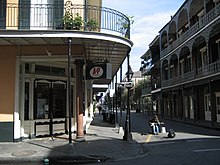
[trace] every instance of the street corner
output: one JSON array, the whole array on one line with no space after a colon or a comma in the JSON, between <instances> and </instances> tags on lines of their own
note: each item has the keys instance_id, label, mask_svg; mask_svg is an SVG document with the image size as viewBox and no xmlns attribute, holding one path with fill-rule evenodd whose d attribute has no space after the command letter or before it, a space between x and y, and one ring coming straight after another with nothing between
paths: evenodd
<instances>
[{"instance_id":1,"label":"street corner","mask_svg":"<svg viewBox=\"0 0 220 165\"><path fill-rule=\"evenodd\" d=\"M152 138L153 134L147 134L146 139L145 143L146 141L146 143L150 142L151 138Z\"/></svg>"},{"instance_id":2,"label":"street corner","mask_svg":"<svg viewBox=\"0 0 220 165\"><path fill-rule=\"evenodd\" d=\"M164 133L160 133L156 135L152 134L146 134L145 139L145 143L153 142L160 141L168 139L172 139L174 138L169 138L168 136L168 132Z\"/></svg>"},{"instance_id":3,"label":"street corner","mask_svg":"<svg viewBox=\"0 0 220 165\"><path fill-rule=\"evenodd\" d=\"M127 144L123 145L123 146L118 153L116 151L114 154L113 159L109 160L112 161L116 161L131 160L142 156L145 155L143 148L141 144L135 141L130 141L128 142L124 142ZM126 148L126 150L123 149Z\"/></svg>"}]
</instances>

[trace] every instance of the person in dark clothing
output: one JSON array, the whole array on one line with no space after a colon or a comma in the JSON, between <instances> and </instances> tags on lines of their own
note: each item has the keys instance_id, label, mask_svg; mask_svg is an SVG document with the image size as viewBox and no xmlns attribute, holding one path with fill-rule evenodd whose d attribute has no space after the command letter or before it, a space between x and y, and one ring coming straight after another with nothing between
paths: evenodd
<instances>
[{"instance_id":1,"label":"person in dark clothing","mask_svg":"<svg viewBox=\"0 0 220 165\"><path fill-rule=\"evenodd\" d=\"M99 114L101 114L102 108L102 106L98 106Z\"/></svg>"},{"instance_id":2,"label":"person in dark clothing","mask_svg":"<svg viewBox=\"0 0 220 165\"><path fill-rule=\"evenodd\" d=\"M149 125L150 125L152 130L152 134L157 135L159 134L159 127L160 123L159 119L157 115L153 115L155 116L153 118L149 120Z\"/></svg>"}]
</instances>

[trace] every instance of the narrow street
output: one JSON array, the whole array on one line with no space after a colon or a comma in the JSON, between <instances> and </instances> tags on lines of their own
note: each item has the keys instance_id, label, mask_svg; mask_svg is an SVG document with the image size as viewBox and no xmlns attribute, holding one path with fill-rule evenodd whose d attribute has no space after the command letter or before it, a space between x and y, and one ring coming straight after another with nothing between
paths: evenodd
<instances>
[{"instance_id":1,"label":"narrow street","mask_svg":"<svg viewBox=\"0 0 220 165\"><path fill-rule=\"evenodd\" d=\"M159 164L163 165L174 164L185 164L189 165L198 164L202 164L206 165L210 164L215 165L219 164L220 160L219 153L220 155L220 131L208 129L201 127L191 125L169 120L162 120L165 124L166 130L172 129L176 132L176 137L172 139L167 137L167 133L160 133L159 135L155 135L149 134L150 128L148 124L148 120L150 119L150 116L139 113L132 112L131 115L132 131L133 139L143 146L144 152L143 156L139 157L139 158L122 162L114 162L115 165L120 164L126 164L130 165L135 164L152 164ZM113 163L106 163L106 165L111 164Z\"/></svg>"}]
</instances>

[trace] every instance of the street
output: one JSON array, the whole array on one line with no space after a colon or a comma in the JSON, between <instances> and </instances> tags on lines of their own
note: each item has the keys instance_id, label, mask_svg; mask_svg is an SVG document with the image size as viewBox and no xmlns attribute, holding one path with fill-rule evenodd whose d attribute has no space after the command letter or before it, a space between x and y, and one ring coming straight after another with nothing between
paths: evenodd
<instances>
[{"instance_id":1,"label":"street","mask_svg":"<svg viewBox=\"0 0 220 165\"><path fill-rule=\"evenodd\" d=\"M130 165L136 164L141 165L149 164L166 165L171 164L186 165L184 164L191 165L197 164L210 165L219 165L220 161L220 131L218 131L190 125L168 120L164 121L167 130L174 129L176 133L176 137L172 139L167 138L167 134L161 133L158 135L152 135L147 133L150 129L148 125L149 116L138 113L131 113L132 133L133 137L138 143L142 145L144 151L143 155L135 159L131 160L126 160L115 162L106 162L102 164L107 165L119 165L123 164ZM142 134L142 136L138 135Z\"/></svg>"},{"instance_id":2,"label":"street","mask_svg":"<svg viewBox=\"0 0 220 165\"><path fill-rule=\"evenodd\" d=\"M155 135L149 134L150 129L148 123L150 116L139 113L132 111L131 114L131 122L132 128L131 128L133 140L135 142L142 148L143 152L139 156L133 157L126 157L123 159L117 160L111 159L104 161L98 161L98 163L85 163L92 165L100 164L107 165L119 165L123 164L130 165L136 164L141 165L149 164L164 165L172 164L185 165L185 164L190 165L198 164L209 165L219 165L220 161L220 131L213 130L191 125L168 120L162 120L165 124L166 130L172 129L175 130L176 134L175 138L168 138L166 133L160 133L159 135ZM32 165L56 165L61 164L60 160L57 162L49 162L45 161L41 163L31 162L26 163ZM93 155L97 154L101 147L106 148L105 153L110 146L105 146L95 145L93 149L96 153ZM75 162L70 160L62 161L62 164L70 165L73 164L79 164L79 161ZM103 124L105 128L99 131L113 128L115 129L114 125L107 124ZM73 144L80 146L87 145L89 150L90 150L89 146L90 142L88 143L79 143ZM97 143L104 144L104 139L97 141ZM17 165L25 165L25 161L20 164L18 161ZM123 120L125 117L125 112L123 112ZM122 148L118 153L118 154L122 153ZM106 132L102 132L104 138L105 133ZM112 134L112 136L116 136L117 134ZM124 147L123 149L125 150L128 148ZM101 116L98 113L99 119ZM129 141L124 143L130 143ZM6 163L9 165L10 162Z\"/></svg>"}]
</instances>

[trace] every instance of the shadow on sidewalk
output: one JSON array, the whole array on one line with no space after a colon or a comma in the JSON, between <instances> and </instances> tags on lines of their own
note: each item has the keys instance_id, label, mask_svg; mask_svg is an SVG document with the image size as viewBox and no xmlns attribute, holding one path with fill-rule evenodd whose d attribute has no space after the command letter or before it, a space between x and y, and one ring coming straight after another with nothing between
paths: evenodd
<instances>
[{"instance_id":1,"label":"shadow on sidewalk","mask_svg":"<svg viewBox=\"0 0 220 165\"><path fill-rule=\"evenodd\" d=\"M62 146L58 146L52 149L48 156L48 157L54 164L77 163L81 164L82 163L86 163L103 162L109 160L118 160L137 156L142 152L142 148L136 143L130 143L122 140L121 135L116 132L115 125L107 123L102 120L102 115L96 114L92 123L87 133L85 134L86 140L85 142L74 142L71 144L66 144ZM66 153L66 157L59 157L60 152Z\"/></svg>"},{"instance_id":2,"label":"shadow on sidewalk","mask_svg":"<svg viewBox=\"0 0 220 165\"><path fill-rule=\"evenodd\" d=\"M94 118L91 124L91 125L95 126L106 127L113 127L111 128L115 127L115 125L111 123L110 123L106 120L103 119L103 115L99 114L95 114Z\"/></svg>"}]
</instances>

